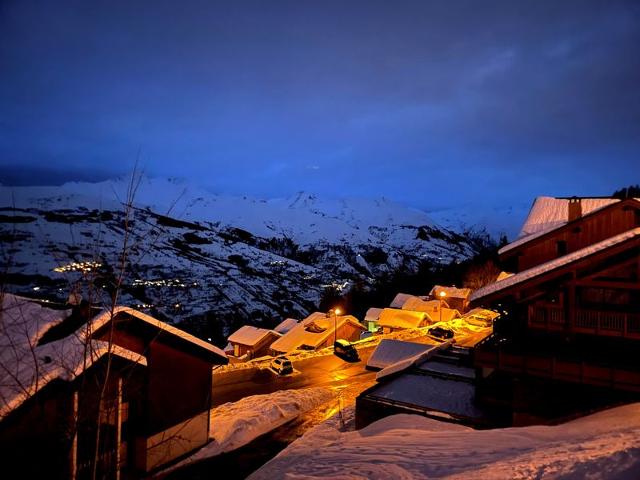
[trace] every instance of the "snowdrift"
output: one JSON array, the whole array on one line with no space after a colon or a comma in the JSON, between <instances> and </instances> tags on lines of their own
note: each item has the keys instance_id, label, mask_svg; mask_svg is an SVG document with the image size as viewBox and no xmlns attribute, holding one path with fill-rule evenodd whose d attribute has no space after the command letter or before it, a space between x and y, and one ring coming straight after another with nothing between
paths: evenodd
<instances>
[{"instance_id":1,"label":"snowdrift","mask_svg":"<svg viewBox=\"0 0 640 480\"><path fill-rule=\"evenodd\" d=\"M321 425L292 444L278 456L248 478L254 480L335 478L346 479L418 479L435 478L458 479L531 479L535 478L566 479L640 479L640 402L601 412L557 426L536 426L478 431L458 425L441 422L414 415L397 415L385 418L359 431L342 433L329 423Z\"/></svg>"}]
</instances>

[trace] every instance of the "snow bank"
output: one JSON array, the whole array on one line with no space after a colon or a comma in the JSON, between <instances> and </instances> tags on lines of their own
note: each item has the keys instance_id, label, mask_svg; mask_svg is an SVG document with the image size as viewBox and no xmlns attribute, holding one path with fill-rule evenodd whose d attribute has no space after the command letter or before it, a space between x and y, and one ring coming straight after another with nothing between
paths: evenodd
<instances>
[{"instance_id":1,"label":"snow bank","mask_svg":"<svg viewBox=\"0 0 640 480\"><path fill-rule=\"evenodd\" d=\"M255 480L336 478L345 479L424 479L428 478L465 479L528 479L537 478L566 479L614 479L623 480L640 478L640 404L633 404L602 412L558 426L536 426L478 431L458 425L441 422L414 415L396 415L380 420L359 431L342 433L331 423L324 424L309 432L248 478Z\"/></svg>"},{"instance_id":2,"label":"snow bank","mask_svg":"<svg viewBox=\"0 0 640 480\"><path fill-rule=\"evenodd\" d=\"M298 390L284 390L269 394L249 396L238 401L221 405L211 411L211 442L193 455L172 467L168 471L242 447L258 437L275 429L322 404L327 402L334 397L330 389L318 387Z\"/></svg>"}]
</instances>

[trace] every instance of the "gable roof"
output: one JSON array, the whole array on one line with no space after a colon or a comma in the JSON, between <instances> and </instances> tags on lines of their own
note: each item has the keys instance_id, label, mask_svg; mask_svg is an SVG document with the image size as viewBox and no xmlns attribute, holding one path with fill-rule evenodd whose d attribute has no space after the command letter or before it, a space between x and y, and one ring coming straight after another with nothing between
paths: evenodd
<instances>
[{"instance_id":1,"label":"gable roof","mask_svg":"<svg viewBox=\"0 0 640 480\"><path fill-rule=\"evenodd\" d=\"M113 309L113 314L108 308L95 317L89 324L90 333L93 334L108 323L111 319L116 317L121 314L127 314L132 318L142 322L162 332L184 341L190 344L203 352L208 354L214 359L222 360L225 364L227 361L227 356L221 349L184 331L169 324L137 310L123 306L118 306Z\"/></svg>"},{"instance_id":2,"label":"gable roof","mask_svg":"<svg viewBox=\"0 0 640 480\"><path fill-rule=\"evenodd\" d=\"M271 345L271 349L276 351L285 353L293 351L303 346L314 349L326 341L326 339L333 335L335 330L334 321L337 326L337 329L341 328L346 322L360 329L365 330L355 317L348 315L335 317L322 312L314 312L295 326L289 331Z\"/></svg>"},{"instance_id":3,"label":"gable roof","mask_svg":"<svg viewBox=\"0 0 640 480\"><path fill-rule=\"evenodd\" d=\"M472 293L470 300L476 301L515 285L521 283L582 259L632 239L640 237L640 227L638 227L614 236L566 255L510 276L500 281L495 282L479 289Z\"/></svg>"},{"instance_id":4,"label":"gable roof","mask_svg":"<svg viewBox=\"0 0 640 480\"><path fill-rule=\"evenodd\" d=\"M232 343L236 343L248 346L253 346L258 344L268 336L280 337L280 334L272 330L245 325L229 336L228 341Z\"/></svg>"},{"instance_id":5,"label":"gable roof","mask_svg":"<svg viewBox=\"0 0 640 480\"><path fill-rule=\"evenodd\" d=\"M564 198L547 197L544 196L536 198L521 230L519 237L514 241L504 246L499 250L499 254L503 254L529 242L565 226L569 223L568 212L568 206L571 199ZM581 210L581 215L578 220L596 212L606 207L625 201L617 198L580 198ZM632 200L640 202L640 199L636 198Z\"/></svg>"},{"instance_id":6,"label":"gable roof","mask_svg":"<svg viewBox=\"0 0 640 480\"><path fill-rule=\"evenodd\" d=\"M49 328L60 323L69 312L46 309L27 299L5 293L1 298L0 319L2 323L2 362L0 370L0 419L5 417L32 396L54 380L72 381L93 365L108 353L139 365L147 366L145 356L114 344L92 338L93 334L106 325L115 317L124 313L161 331L190 343L214 357L226 361L227 357L221 350L183 331L136 310L126 307L116 307L113 311L105 310L70 335L51 342L38 345L38 341Z\"/></svg>"},{"instance_id":7,"label":"gable roof","mask_svg":"<svg viewBox=\"0 0 640 480\"><path fill-rule=\"evenodd\" d=\"M69 382L78 377L108 353L145 367L147 363L144 356L114 344L109 348L109 342L94 340L87 341L79 336L73 335L34 348L31 358L15 365L11 365L7 371L2 372L0 383L0 421L28 399L54 380L59 379Z\"/></svg>"}]
</instances>

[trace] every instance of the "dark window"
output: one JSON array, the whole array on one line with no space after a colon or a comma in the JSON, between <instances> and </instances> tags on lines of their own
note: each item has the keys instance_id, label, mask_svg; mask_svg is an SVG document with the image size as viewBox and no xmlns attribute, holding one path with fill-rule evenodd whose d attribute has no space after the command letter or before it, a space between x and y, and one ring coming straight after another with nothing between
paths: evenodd
<instances>
[{"instance_id":1,"label":"dark window","mask_svg":"<svg viewBox=\"0 0 640 480\"><path fill-rule=\"evenodd\" d=\"M635 221L635 225L638 226L640 226L640 209L636 209L634 212Z\"/></svg>"},{"instance_id":2,"label":"dark window","mask_svg":"<svg viewBox=\"0 0 640 480\"><path fill-rule=\"evenodd\" d=\"M562 256L567 254L567 246L566 241L562 240L558 241L557 242L557 254L558 256Z\"/></svg>"}]
</instances>

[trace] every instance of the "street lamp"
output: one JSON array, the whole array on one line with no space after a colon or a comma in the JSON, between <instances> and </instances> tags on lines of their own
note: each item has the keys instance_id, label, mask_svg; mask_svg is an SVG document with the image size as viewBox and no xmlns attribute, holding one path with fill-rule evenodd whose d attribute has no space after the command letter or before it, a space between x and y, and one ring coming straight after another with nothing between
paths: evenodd
<instances>
[{"instance_id":1,"label":"street lamp","mask_svg":"<svg viewBox=\"0 0 640 480\"><path fill-rule=\"evenodd\" d=\"M446 292L444 291L440 291L438 295L439 295L440 305L440 309L439 307L440 313L440 320L438 321L442 322L442 302L445 296L446 296Z\"/></svg>"},{"instance_id":2,"label":"street lamp","mask_svg":"<svg viewBox=\"0 0 640 480\"><path fill-rule=\"evenodd\" d=\"M329 311L334 313L334 351L335 349L335 343L337 340L337 316L341 314L342 313L340 309L341 308L334 308Z\"/></svg>"}]
</instances>

